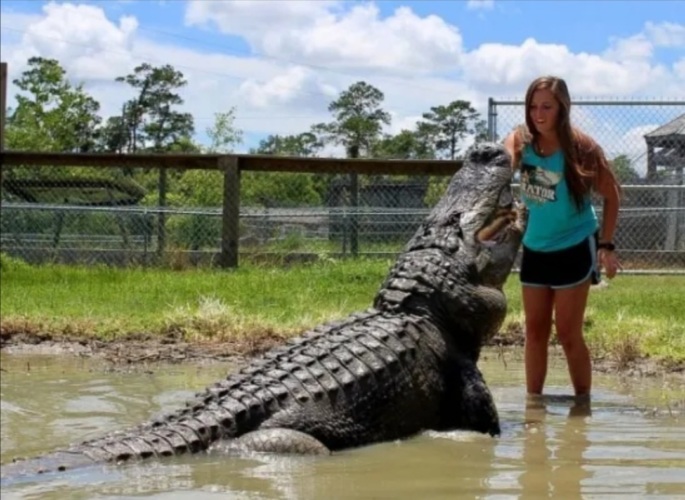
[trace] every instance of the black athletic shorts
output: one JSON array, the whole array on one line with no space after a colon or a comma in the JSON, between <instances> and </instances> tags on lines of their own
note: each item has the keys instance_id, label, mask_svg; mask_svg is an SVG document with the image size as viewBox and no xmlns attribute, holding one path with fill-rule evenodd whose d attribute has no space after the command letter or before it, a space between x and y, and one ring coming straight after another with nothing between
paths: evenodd
<instances>
[{"instance_id":1,"label":"black athletic shorts","mask_svg":"<svg viewBox=\"0 0 685 500\"><path fill-rule=\"evenodd\" d=\"M549 252L541 252L532 250L522 245L522 258L520 272L520 280L523 285L556 288L566 288L578 285L590 278L592 284L598 284L600 280L600 274L597 259L597 252L598 234L595 233L578 244L565 249Z\"/></svg>"}]
</instances>

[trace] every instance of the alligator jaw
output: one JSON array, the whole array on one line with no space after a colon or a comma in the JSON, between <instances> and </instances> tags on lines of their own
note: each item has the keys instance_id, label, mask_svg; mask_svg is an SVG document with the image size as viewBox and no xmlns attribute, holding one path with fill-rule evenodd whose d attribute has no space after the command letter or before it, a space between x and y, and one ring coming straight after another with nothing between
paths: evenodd
<instances>
[{"instance_id":1,"label":"alligator jaw","mask_svg":"<svg viewBox=\"0 0 685 500\"><path fill-rule=\"evenodd\" d=\"M508 209L500 209L489 222L480 229L477 234L477 239L484 244L493 244L498 241L504 234L505 230L509 229L517 217L515 211Z\"/></svg>"}]
</instances>

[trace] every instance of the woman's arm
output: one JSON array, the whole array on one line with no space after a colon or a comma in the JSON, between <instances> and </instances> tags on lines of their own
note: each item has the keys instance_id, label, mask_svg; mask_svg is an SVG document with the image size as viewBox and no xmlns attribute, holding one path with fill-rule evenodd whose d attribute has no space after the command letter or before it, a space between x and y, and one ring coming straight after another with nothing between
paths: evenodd
<instances>
[{"instance_id":1,"label":"woman's arm","mask_svg":"<svg viewBox=\"0 0 685 500\"><path fill-rule=\"evenodd\" d=\"M620 204L620 190L618 182L613 174L609 169L608 165L601 166L596 185L596 189L603 199L603 211L602 224L600 236L600 242L612 242L617 224Z\"/></svg>"},{"instance_id":2,"label":"woman's arm","mask_svg":"<svg viewBox=\"0 0 685 500\"><path fill-rule=\"evenodd\" d=\"M595 181L595 190L599 193L603 200L602 222L599 241L600 243L612 243L617 225L620 205L620 196L621 192L619 183L610 166L602 150L598 147L595 154L601 155L597 163L598 169ZM616 254L613 250L600 249L599 254L600 262L605 269L608 278L613 278L617 271L621 267Z\"/></svg>"},{"instance_id":3,"label":"woman's arm","mask_svg":"<svg viewBox=\"0 0 685 500\"><path fill-rule=\"evenodd\" d=\"M520 135L518 129L514 129L505 139L503 142L503 145L511 157L512 161L512 170L516 170L518 168L520 157Z\"/></svg>"}]
</instances>

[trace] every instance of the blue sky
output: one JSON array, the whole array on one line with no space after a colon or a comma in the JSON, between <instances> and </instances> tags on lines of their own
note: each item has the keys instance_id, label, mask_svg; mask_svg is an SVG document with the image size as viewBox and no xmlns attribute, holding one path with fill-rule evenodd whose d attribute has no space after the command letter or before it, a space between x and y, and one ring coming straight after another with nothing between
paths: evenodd
<instances>
[{"instance_id":1,"label":"blue sky","mask_svg":"<svg viewBox=\"0 0 685 500\"><path fill-rule=\"evenodd\" d=\"M576 98L602 99L635 98L685 99L685 1L496 0L472 1L318 1L300 2L133 0L51 2L3 0L0 17L2 58L10 64L10 78L18 76L31 54L57 58L74 81L82 81L102 105L103 114L115 114L128 95L126 88L112 83L115 77L129 72L144 59L154 64L170 63L182 71L190 83L183 93L186 108L196 116L197 139L202 142L215 112L236 108L236 124L245 134L244 151L268 134L299 133L313 124L331 118L326 105L354 81L365 80L385 92L385 106L393 115L392 133L411 126L429 107L460 99L469 100L484 114L488 97L521 99L530 80L542 72L565 76ZM595 108L578 110L578 117L590 131L607 134L605 140L618 149L629 147L614 142L628 139L683 112L682 107L627 109L622 115ZM520 109L502 109L502 122L514 122L520 118ZM10 86L8 99L11 107L16 89Z\"/></svg>"},{"instance_id":2,"label":"blue sky","mask_svg":"<svg viewBox=\"0 0 685 500\"><path fill-rule=\"evenodd\" d=\"M491 7L469 8L467 1L426 0L414 1L383 1L375 2L383 16L391 15L398 7L409 6L419 16L436 15L460 28L465 41L465 48L471 50L483 43L497 41L503 43L518 44L530 36L541 42L565 44L574 51L598 52L605 49L611 37L629 37L642 29L646 21L667 22L685 19L685 2L674 0L623 1L617 0L533 0L523 1L507 0L493 1ZM170 39L201 49L214 49L225 44L227 50L248 55L250 46L239 37L229 37L204 29L185 26L183 20L187 2L180 0L148 0L142 1L94 0L73 3L91 4L100 7L113 17L125 14L136 15L142 29L154 30L148 34L154 36L156 30L191 38L183 42L181 38L169 37L159 33L160 39ZM38 0L2 0L3 11L39 14L45 2ZM680 49L664 50L661 60L672 63L684 50ZM348 9L359 2L353 0L341 8Z\"/></svg>"}]
</instances>

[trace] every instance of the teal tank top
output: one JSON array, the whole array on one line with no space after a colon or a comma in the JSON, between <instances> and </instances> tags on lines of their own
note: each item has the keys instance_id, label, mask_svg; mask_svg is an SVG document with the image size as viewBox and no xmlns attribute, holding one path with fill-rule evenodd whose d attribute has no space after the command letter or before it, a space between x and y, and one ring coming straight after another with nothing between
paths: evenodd
<instances>
[{"instance_id":1,"label":"teal tank top","mask_svg":"<svg viewBox=\"0 0 685 500\"><path fill-rule=\"evenodd\" d=\"M547 157L539 156L530 145L525 145L521 160L521 198L528 210L528 224L523 239L523 244L530 249L538 251L553 251L563 249L576 244L595 232L599 227L597 215L588 195L579 211L568 188L564 174L565 163L562 149Z\"/></svg>"}]
</instances>

